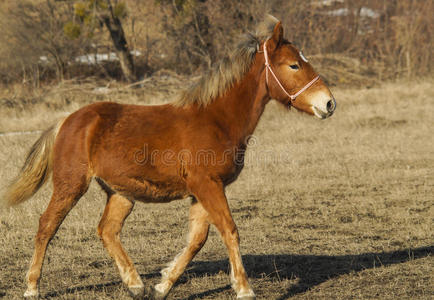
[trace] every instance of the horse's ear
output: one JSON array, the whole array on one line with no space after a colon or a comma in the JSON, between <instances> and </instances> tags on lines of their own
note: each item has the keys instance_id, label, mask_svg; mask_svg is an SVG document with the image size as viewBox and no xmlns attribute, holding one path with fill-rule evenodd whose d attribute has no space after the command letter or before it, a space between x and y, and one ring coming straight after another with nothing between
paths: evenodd
<instances>
[{"instance_id":1,"label":"horse's ear","mask_svg":"<svg viewBox=\"0 0 434 300\"><path fill-rule=\"evenodd\" d=\"M273 30L273 33L271 39L274 43L276 48L279 46L283 39L283 28L281 23L279 20L275 26Z\"/></svg>"}]
</instances>

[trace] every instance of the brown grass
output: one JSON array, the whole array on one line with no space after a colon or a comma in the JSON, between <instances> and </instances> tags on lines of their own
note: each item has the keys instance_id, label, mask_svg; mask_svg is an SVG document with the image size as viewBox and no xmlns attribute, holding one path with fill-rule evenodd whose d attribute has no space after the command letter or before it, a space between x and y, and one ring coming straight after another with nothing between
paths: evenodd
<instances>
[{"instance_id":1,"label":"brown grass","mask_svg":"<svg viewBox=\"0 0 434 300\"><path fill-rule=\"evenodd\" d=\"M248 150L246 167L238 181L228 188L228 197L240 233L245 265L259 299L432 299L434 278L433 237L434 143L432 131L434 127L434 81L389 83L372 89L338 89L334 91L338 102L337 112L330 120L321 121L292 111L288 113L275 104L269 105L255 134L254 144ZM105 203L103 193L93 184L89 191L68 216L49 248L41 284L41 296L46 299L129 299L128 293L121 283L117 270L96 235L96 228ZM138 204L126 223L123 233L123 241L146 283L158 283L160 269L176 255L184 245L187 231L187 216L189 201L179 201L163 205ZM120 86L109 86L109 94L94 94L90 85L76 86L77 90L54 95L49 93L38 102L23 105L21 109L1 107L0 131L43 129L54 122L57 117L86 103L101 100L116 100L122 102L149 103L167 101L186 83L186 79L163 76L144 83L144 88L130 89ZM20 299L25 288L24 277L33 249L33 240L39 217L48 203L51 188L48 184L26 204L13 209L0 212L0 298ZM213 230L207 243L172 292L169 299L233 299L235 295L229 286L228 263L225 249L217 233ZM16 175L38 134L0 136L1 188Z\"/></svg>"}]
</instances>

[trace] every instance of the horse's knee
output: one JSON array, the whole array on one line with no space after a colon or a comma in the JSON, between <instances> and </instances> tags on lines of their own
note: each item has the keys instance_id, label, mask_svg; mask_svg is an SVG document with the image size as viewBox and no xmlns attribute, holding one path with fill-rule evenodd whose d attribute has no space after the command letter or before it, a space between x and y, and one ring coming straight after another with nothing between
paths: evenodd
<instances>
[{"instance_id":1,"label":"horse's knee","mask_svg":"<svg viewBox=\"0 0 434 300\"><path fill-rule=\"evenodd\" d=\"M223 237L229 241L233 242L238 243L240 242L240 238L239 235L238 230L234 222L232 222L224 228L222 234L223 232Z\"/></svg>"},{"instance_id":2,"label":"horse's knee","mask_svg":"<svg viewBox=\"0 0 434 300\"><path fill-rule=\"evenodd\" d=\"M57 229L62 221L64 219L62 218L57 218L57 216L53 216L53 212L47 211L43 213L39 219L39 225L37 233L35 238L37 243L41 243L51 239L54 234L56 233Z\"/></svg>"},{"instance_id":3,"label":"horse's knee","mask_svg":"<svg viewBox=\"0 0 434 300\"><path fill-rule=\"evenodd\" d=\"M116 236L120 235L119 234L119 231L113 226L111 226L108 224L103 223L98 226L97 231L98 235L104 244L106 244L114 240Z\"/></svg>"},{"instance_id":4,"label":"horse's knee","mask_svg":"<svg viewBox=\"0 0 434 300\"><path fill-rule=\"evenodd\" d=\"M230 237L232 240L233 241L237 244L241 243L240 242L240 237L237 229L235 227L235 230L231 232Z\"/></svg>"},{"instance_id":5,"label":"horse's knee","mask_svg":"<svg viewBox=\"0 0 434 300\"><path fill-rule=\"evenodd\" d=\"M193 252L197 252L198 251L202 248L206 241L206 237L202 237L199 239L194 239L189 242L189 247Z\"/></svg>"},{"instance_id":6,"label":"horse's knee","mask_svg":"<svg viewBox=\"0 0 434 300\"><path fill-rule=\"evenodd\" d=\"M97 233L101 240L104 242L108 241L113 235L113 234L109 227L104 224L105 223L100 223L97 228Z\"/></svg>"},{"instance_id":7,"label":"horse's knee","mask_svg":"<svg viewBox=\"0 0 434 300\"><path fill-rule=\"evenodd\" d=\"M100 238L104 243L110 240L112 236L112 235L107 229L98 227L98 231L97 229L98 235Z\"/></svg>"}]
</instances>

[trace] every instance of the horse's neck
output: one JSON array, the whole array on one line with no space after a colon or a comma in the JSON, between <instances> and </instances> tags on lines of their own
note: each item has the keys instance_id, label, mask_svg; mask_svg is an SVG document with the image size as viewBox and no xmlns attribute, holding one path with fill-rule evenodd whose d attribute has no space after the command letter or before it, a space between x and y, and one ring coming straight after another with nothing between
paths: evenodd
<instances>
[{"instance_id":1,"label":"horse's neck","mask_svg":"<svg viewBox=\"0 0 434 300\"><path fill-rule=\"evenodd\" d=\"M206 108L212 119L219 123L219 127L223 128L232 142L238 145L246 142L246 140L254 131L269 99L265 82L263 68L254 63L250 70L242 79L226 92L224 96L218 99Z\"/></svg>"}]
</instances>

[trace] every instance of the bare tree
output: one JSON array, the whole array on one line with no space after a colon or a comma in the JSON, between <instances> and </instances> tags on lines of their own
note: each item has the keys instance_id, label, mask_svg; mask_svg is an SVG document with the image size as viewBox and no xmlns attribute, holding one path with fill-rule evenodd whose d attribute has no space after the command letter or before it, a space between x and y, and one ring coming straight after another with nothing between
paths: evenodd
<instances>
[{"instance_id":1,"label":"bare tree","mask_svg":"<svg viewBox=\"0 0 434 300\"><path fill-rule=\"evenodd\" d=\"M113 7L110 0L106 0L108 7L107 11L105 13L101 13L100 16L109 32L115 48L117 55L119 59L121 68L123 73L125 77L128 81L132 82L138 80L135 74L133 58L128 47L124 32L119 15L115 14Z\"/></svg>"},{"instance_id":2,"label":"bare tree","mask_svg":"<svg viewBox=\"0 0 434 300\"><path fill-rule=\"evenodd\" d=\"M68 24L69 30L74 35L80 35L80 27L87 27L86 32L91 32L100 26L105 26L109 33L114 46L115 51L120 63L121 69L126 80L130 82L136 81L137 77L135 73L134 63L122 25L121 19L127 15L125 2L115 0L113 5L110 0L101 1L88 0L84 1L77 1L75 4L75 17L73 22ZM77 19L82 24L77 24Z\"/></svg>"}]
</instances>

